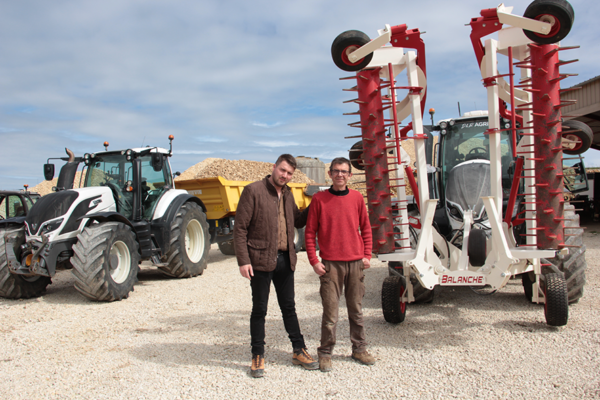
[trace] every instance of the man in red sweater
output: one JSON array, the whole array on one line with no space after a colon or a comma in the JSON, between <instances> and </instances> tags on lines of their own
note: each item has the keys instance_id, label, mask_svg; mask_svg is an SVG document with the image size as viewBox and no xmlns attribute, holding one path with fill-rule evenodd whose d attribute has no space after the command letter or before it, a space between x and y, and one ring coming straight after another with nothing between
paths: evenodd
<instances>
[{"instance_id":1,"label":"man in red sweater","mask_svg":"<svg viewBox=\"0 0 600 400\"><path fill-rule=\"evenodd\" d=\"M360 192L348 189L347 184L352 175L350 161L341 157L333 160L328 173L334 183L329 190L315 194L312 199L305 232L305 241L308 258L315 271L320 277L320 294L322 299L323 311L321 334L321 345L318 349L319 367L322 372L329 372L332 367L331 355L336 341L336 326L338 319L339 299L343 289L348 311L352 349L352 358L366 365L373 365L376 361L366 350L367 345L363 323L362 302L365 291L363 270L370 267L372 243L371 228L364 200ZM316 254L316 238L318 234L321 262Z\"/></svg>"}]
</instances>

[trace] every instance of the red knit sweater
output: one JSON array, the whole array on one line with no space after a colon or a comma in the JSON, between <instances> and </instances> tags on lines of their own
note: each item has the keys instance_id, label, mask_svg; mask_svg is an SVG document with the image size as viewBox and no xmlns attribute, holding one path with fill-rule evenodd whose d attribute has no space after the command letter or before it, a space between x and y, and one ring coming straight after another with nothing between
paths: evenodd
<instances>
[{"instance_id":1,"label":"red knit sweater","mask_svg":"<svg viewBox=\"0 0 600 400\"><path fill-rule=\"evenodd\" d=\"M314 195L311 202L305 233L305 244L309 261L312 266L319 262L316 253L316 238L317 234L321 258L330 261L354 261L364 258L371 259L372 237L371 228L365 204L360 192L350 189L348 194L339 196L327 191L319 192Z\"/></svg>"}]
</instances>

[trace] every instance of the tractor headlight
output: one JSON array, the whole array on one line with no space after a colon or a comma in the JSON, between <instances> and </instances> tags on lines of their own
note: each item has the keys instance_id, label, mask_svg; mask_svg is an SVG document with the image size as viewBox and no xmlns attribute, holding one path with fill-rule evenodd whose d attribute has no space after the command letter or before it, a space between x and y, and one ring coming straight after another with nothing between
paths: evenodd
<instances>
[{"instance_id":1,"label":"tractor headlight","mask_svg":"<svg viewBox=\"0 0 600 400\"><path fill-rule=\"evenodd\" d=\"M49 221L43 224L40 230L41 232L45 233L49 233L54 231L58 229L64 220L63 218L60 218L55 220Z\"/></svg>"},{"instance_id":2,"label":"tractor headlight","mask_svg":"<svg viewBox=\"0 0 600 400\"><path fill-rule=\"evenodd\" d=\"M441 123L440 121L439 127L442 129L446 129L447 127L447 123L446 121L442 121Z\"/></svg>"}]
</instances>

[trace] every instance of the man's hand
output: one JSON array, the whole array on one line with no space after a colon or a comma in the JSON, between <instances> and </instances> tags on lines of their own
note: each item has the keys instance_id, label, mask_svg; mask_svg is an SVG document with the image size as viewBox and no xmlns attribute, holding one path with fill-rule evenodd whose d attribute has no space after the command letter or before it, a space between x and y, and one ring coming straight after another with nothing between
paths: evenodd
<instances>
[{"instance_id":1,"label":"man's hand","mask_svg":"<svg viewBox=\"0 0 600 400\"><path fill-rule=\"evenodd\" d=\"M251 277L253 277L253 270L251 264L247 264L247 265L240 266L239 269L242 276L250 280L251 280Z\"/></svg>"},{"instance_id":2,"label":"man's hand","mask_svg":"<svg viewBox=\"0 0 600 400\"><path fill-rule=\"evenodd\" d=\"M316 264L313 267L314 270L317 275L322 276L326 273L325 266L323 265L324 264L320 262Z\"/></svg>"},{"instance_id":3,"label":"man's hand","mask_svg":"<svg viewBox=\"0 0 600 400\"><path fill-rule=\"evenodd\" d=\"M362 260L364 265L364 269L366 269L370 268L370 260L366 258L363 258Z\"/></svg>"}]
</instances>

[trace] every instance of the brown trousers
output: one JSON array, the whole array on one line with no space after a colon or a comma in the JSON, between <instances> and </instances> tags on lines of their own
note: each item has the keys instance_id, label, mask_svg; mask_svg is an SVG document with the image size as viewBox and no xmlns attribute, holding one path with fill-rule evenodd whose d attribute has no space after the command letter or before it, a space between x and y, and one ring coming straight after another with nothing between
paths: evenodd
<instances>
[{"instance_id":1,"label":"brown trousers","mask_svg":"<svg viewBox=\"0 0 600 400\"><path fill-rule=\"evenodd\" d=\"M338 320L339 300L343 289L349 318L350 336L353 352L365 352L367 345L363 323L362 302L365 293L364 276L364 265L362 260L352 261L333 261L323 260L326 272L320 279L320 294L322 299L323 311L321 334L321 346L317 348L319 356L330 357L336 342L336 327Z\"/></svg>"}]
</instances>

